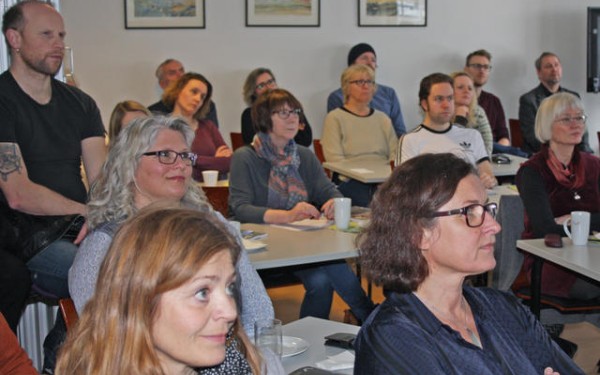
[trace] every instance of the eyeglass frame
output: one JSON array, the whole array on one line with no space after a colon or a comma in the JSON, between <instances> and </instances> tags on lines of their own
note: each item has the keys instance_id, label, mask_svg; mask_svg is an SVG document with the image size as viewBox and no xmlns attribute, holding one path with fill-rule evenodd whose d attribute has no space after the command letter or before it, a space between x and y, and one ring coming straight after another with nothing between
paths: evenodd
<instances>
[{"instance_id":1,"label":"eyeglass frame","mask_svg":"<svg viewBox=\"0 0 600 375\"><path fill-rule=\"evenodd\" d=\"M274 84L276 84L276 79L274 78L272 78L268 80L259 84L257 84L255 89L257 90L261 90L266 87L268 87Z\"/></svg>"},{"instance_id":2,"label":"eyeglass frame","mask_svg":"<svg viewBox=\"0 0 600 375\"><path fill-rule=\"evenodd\" d=\"M364 87L365 85L374 86L376 82L373 80L367 80L359 79L361 80L356 80L348 81L348 83L358 85L356 86Z\"/></svg>"},{"instance_id":3,"label":"eyeglass frame","mask_svg":"<svg viewBox=\"0 0 600 375\"><path fill-rule=\"evenodd\" d=\"M485 64L471 63L467 65L469 67L478 70L482 70L490 72L492 71L492 65Z\"/></svg>"},{"instance_id":4,"label":"eyeglass frame","mask_svg":"<svg viewBox=\"0 0 600 375\"><path fill-rule=\"evenodd\" d=\"M197 154L190 151L178 152L171 150L168 149L164 150L151 151L140 154L142 156L156 156L159 162L160 163L166 165L174 165L177 161L178 156L186 166L194 166L196 162L197 158ZM171 163L165 162L162 158L168 157L165 155L161 155L161 153L168 153L175 153L176 155ZM187 159L191 162L188 164ZM185 154L186 158L183 158Z\"/></svg>"},{"instance_id":5,"label":"eyeglass frame","mask_svg":"<svg viewBox=\"0 0 600 375\"><path fill-rule=\"evenodd\" d=\"M582 115L574 116L563 116L565 117L555 119L554 122L565 124L567 125L575 123L578 124L586 124L586 123L588 116L584 114L580 114Z\"/></svg>"},{"instance_id":6,"label":"eyeglass frame","mask_svg":"<svg viewBox=\"0 0 600 375\"><path fill-rule=\"evenodd\" d=\"M476 203L461 208L444 211L439 211L435 212L430 215L431 218L452 216L457 215L464 215L466 222L467 226L471 228L477 228L482 226L485 220L486 213L490 214L494 220L497 213L498 206L497 203L490 203L482 204ZM469 222L469 218L467 210L473 207L477 207L478 206L483 208L483 212L481 216L481 222L477 225L471 225ZM493 212L489 211L493 209Z\"/></svg>"},{"instance_id":7,"label":"eyeglass frame","mask_svg":"<svg viewBox=\"0 0 600 375\"><path fill-rule=\"evenodd\" d=\"M285 120L287 119L293 114L299 117L300 117L303 112L301 108L296 108L288 110L282 109L270 111L272 115L277 114L280 119Z\"/></svg>"}]
</instances>

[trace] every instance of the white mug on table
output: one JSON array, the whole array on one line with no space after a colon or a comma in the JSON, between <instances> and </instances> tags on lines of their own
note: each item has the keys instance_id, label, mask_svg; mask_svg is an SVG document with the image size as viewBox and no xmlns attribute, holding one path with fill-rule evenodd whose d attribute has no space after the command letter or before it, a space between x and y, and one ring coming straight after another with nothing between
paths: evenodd
<instances>
[{"instance_id":1,"label":"white mug on table","mask_svg":"<svg viewBox=\"0 0 600 375\"><path fill-rule=\"evenodd\" d=\"M564 230L568 237L572 239L573 244L577 246L582 246L587 244L589 234L590 222L590 218L591 216L589 212L581 211L571 211L571 217L566 220L563 224ZM571 230L568 229L569 224L570 222Z\"/></svg>"},{"instance_id":2,"label":"white mug on table","mask_svg":"<svg viewBox=\"0 0 600 375\"><path fill-rule=\"evenodd\" d=\"M334 212L335 224L338 229L344 230L348 228L351 212L351 198L334 198Z\"/></svg>"}]
</instances>

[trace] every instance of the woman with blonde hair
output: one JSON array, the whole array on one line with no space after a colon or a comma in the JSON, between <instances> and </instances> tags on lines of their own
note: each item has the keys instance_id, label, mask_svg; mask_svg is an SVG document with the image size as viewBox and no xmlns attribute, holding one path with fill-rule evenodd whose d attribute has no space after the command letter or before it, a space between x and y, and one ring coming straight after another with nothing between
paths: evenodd
<instances>
[{"instance_id":1,"label":"woman with blonde hair","mask_svg":"<svg viewBox=\"0 0 600 375\"><path fill-rule=\"evenodd\" d=\"M151 116L151 113L145 106L138 102L133 100L126 100L116 104L111 114L109 122L109 141L114 143L114 140L123 128L132 121L137 118Z\"/></svg>"},{"instance_id":2,"label":"woman with blonde hair","mask_svg":"<svg viewBox=\"0 0 600 375\"><path fill-rule=\"evenodd\" d=\"M161 205L144 209L120 228L101 267L96 291L67 340L59 358L56 374L182 374L203 373L202 368L211 367L230 360L222 365L237 374L260 374L261 359L241 329L235 302L235 265L240 253L240 247L227 228L210 213ZM236 357L226 357L226 349L234 345L247 361L235 362Z\"/></svg>"},{"instance_id":3,"label":"woman with blonde hair","mask_svg":"<svg viewBox=\"0 0 600 375\"><path fill-rule=\"evenodd\" d=\"M136 120L124 129L111 147L106 161L96 183L91 189L87 221L90 232L81 244L69 273L69 290L78 312L82 312L85 305L95 291L99 270L117 230L127 218L131 217L144 207L157 202L168 202L180 204L188 208L203 212L209 212L225 222L224 218L210 207L202 191L191 178L195 156L190 150L194 134L183 118L156 116ZM242 252L236 265L240 299L240 314L246 333L252 334L254 321L274 318L273 307L260 278L250 263L247 253ZM266 358L267 365L271 365L270 360ZM273 366L281 365L275 360Z\"/></svg>"},{"instance_id":4,"label":"woman with blonde hair","mask_svg":"<svg viewBox=\"0 0 600 375\"><path fill-rule=\"evenodd\" d=\"M481 134L487 153L491 156L493 149L493 133L489 121L485 112L481 106L477 103L477 98L472 77L466 72L460 71L450 74L454 82L453 87L454 91L455 111L455 116L453 122L463 126L477 130Z\"/></svg>"}]
</instances>

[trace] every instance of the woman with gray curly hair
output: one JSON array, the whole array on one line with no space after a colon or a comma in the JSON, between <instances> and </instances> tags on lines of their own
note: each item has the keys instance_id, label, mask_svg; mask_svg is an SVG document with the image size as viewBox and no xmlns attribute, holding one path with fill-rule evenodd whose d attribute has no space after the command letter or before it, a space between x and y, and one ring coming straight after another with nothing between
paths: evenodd
<instances>
[{"instance_id":1,"label":"woman with gray curly hair","mask_svg":"<svg viewBox=\"0 0 600 375\"><path fill-rule=\"evenodd\" d=\"M142 208L157 202L179 202L182 206L212 213L224 221L226 220L211 208L201 190L192 179L192 169L196 156L189 150L195 135L184 119L158 116L137 119L122 131L110 150L100 176L92 187L90 193L88 224L91 232L82 243L69 273L69 288L78 312L83 311L83 307L94 293L99 270L116 231L126 219L134 215ZM274 314L272 304L258 275L251 265L246 253L242 251L236 267L239 290L238 303L244 328L249 335L253 334L253 323L258 320L273 318ZM279 367L279 362L267 360L267 365Z\"/></svg>"}]
</instances>

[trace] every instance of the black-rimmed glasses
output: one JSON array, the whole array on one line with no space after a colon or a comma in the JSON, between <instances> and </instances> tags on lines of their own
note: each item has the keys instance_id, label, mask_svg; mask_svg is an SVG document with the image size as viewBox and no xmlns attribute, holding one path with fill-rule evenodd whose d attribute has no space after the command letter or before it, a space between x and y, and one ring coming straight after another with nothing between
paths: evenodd
<instances>
[{"instance_id":1,"label":"black-rimmed glasses","mask_svg":"<svg viewBox=\"0 0 600 375\"><path fill-rule=\"evenodd\" d=\"M468 64L468 66L474 69L478 70L491 71L493 66L485 64L471 63L473 64Z\"/></svg>"},{"instance_id":2,"label":"black-rimmed glasses","mask_svg":"<svg viewBox=\"0 0 600 375\"><path fill-rule=\"evenodd\" d=\"M295 109L287 110L282 109L282 110L271 111L272 114L276 114L282 119L287 119L293 114L297 116L300 116L302 112L302 109L298 108Z\"/></svg>"},{"instance_id":3,"label":"black-rimmed glasses","mask_svg":"<svg viewBox=\"0 0 600 375\"><path fill-rule=\"evenodd\" d=\"M486 212L491 215L492 218L495 218L497 210L497 203L489 203L484 205L478 204L473 204L462 208L439 212L434 212L430 217L441 217L459 215L464 215L466 219L467 226L474 228L479 227L482 225L485 219L485 214Z\"/></svg>"},{"instance_id":4,"label":"black-rimmed glasses","mask_svg":"<svg viewBox=\"0 0 600 375\"><path fill-rule=\"evenodd\" d=\"M355 80L349 81L350 84L354 84L362 87L367 86L371 86L375 84L375 81L371 80L365 80L361 79L359 80Z\"/></svg>"},{"instance_id":5,"label":"black-rimmed glasses","mask_svg":"<svg viewBox=\"0 0 600 375\"><path fill-rule=\"evenodd\" d=\"M156 156L161 164L170 165L175 163L178 157L180 157L183 163L188 166L194 166L197 156L194 152L178 152L171 150L160 150L158 151L154 151L143 153L142 156Z\"/></svg>"}]
</instances>

